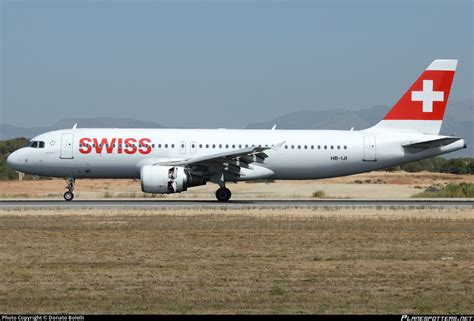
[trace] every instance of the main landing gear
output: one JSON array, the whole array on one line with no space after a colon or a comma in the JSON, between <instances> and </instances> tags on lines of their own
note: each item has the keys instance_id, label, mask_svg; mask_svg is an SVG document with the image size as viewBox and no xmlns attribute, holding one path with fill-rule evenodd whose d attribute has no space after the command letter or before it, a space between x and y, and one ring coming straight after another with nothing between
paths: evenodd
<instances>
[{"instance_id":1,"label":"main landing gear","mask_svg":"<svg viewBox=\"0 0 474 321\"><path fill-rule=\"evenodd\" d=\"M227 202L231 197L231 192L228 188L224 187L220 187L216 192L216 194L215 194L218 201L223 202Z\"/></svg>"},{"instance_id":2,"label":"main landing gear","mask_svg":"<svg viewBox=\"0 0 474 321\"><path fill-rule=\"evenodd\" d=\"M64 199L67 201L72 201L74 197L73 190L74 192L74 187L75 179L73 178L67 178L67 183L66 188L68 191L64 193Z\"/></svg>"}]
</instances>

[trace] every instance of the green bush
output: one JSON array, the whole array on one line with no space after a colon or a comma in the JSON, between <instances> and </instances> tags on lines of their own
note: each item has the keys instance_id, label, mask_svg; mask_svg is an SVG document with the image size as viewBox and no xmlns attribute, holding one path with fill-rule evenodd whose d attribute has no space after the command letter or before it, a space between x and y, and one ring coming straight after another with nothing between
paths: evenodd
<instances>
[{"instance_id":1,"label":"green bush","mask_svg":"<svg viewBox=\"0 0 474 321\"><path fill-rule=\"evenodd\" d=\"M3 141L0 141L0 180L9 180L18 179L18 174L12 169L7 166L6 161L7 157L14 151L24 146L27 142L27 138L20 138L16 139Z\"/></svg>"},{"instance_id":2,"label":"green bush","mask_svg":"<svg viewBox=\"0 0 474 321\"><path fill-rule=\"evenodd\" d=\"M447 159L440 157L432 158L408 163L383 170L394 171L401 170L409 172L416 172L425 171L442 173L459 174L474 174L474 158L459 158Z\"/></svg>"},{"instance_id":3,"label":"green bush","mask_svg":"<svg viewBox=\"0 0 474 321\"><path fill-rule=\"evenodd\" d=\"M469 198L474 197L474 183L460 183L458 184L449 184L440 189L432 186L428 188L423 192L414 195L413 197L420 198L438 197L439 198Z\"/></svg>"},{"instance_id":4,"label":"green bush","mask_svg":"<svg viewBox=\"0 0 474 321\"><path fill-rule=\"evenodd\" d=\"M320 190L313 192L312 197L315 198L322 198L326 197L326 193L324 191Z\"/></svg>"}]
</instances>

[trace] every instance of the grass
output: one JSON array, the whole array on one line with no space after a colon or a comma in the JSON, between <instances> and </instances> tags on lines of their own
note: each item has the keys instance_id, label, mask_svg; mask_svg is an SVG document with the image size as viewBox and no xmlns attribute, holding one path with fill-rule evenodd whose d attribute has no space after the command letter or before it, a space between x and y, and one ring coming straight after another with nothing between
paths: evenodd
<instances>
[{"instance_id":1,"label":"grass","mask_svg":"<svg viewBox=\"0 0 474 321\"><path fill-rule=\"evenodd\" d=\"M429 197L438 198L470 198L474 197L474 183L460 183L456 184L452 183L442 187L431 186L423 192L413 195L413 197L418 198L431 198Z\"/></svg>"},{"instance_id":2,"label":"grass","mask_svg":"<svg viewBox=\"0 0 474 321\"><path fill-rule=\"evenodd\" d=\"M166 212L131 210L122 212L72 209L63 212L45 211L0 212L0 310L4 313L36 314L42 313L320 313L446 314L452 311L462 314L473 313L474 248L474 220L470 215L472 210L411 210L388 211L381 217L376 210L339 210L329 213L323 210L268 210L261 216L259 211L181 210Z\"/></svg>"}]
</instances>

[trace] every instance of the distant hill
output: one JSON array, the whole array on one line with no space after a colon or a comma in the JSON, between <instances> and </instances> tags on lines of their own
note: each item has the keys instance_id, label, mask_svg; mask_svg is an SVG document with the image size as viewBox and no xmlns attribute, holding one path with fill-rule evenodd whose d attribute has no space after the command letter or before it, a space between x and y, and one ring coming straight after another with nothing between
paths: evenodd
<instances>
[{"instance_id":1,"label":"distant hill","mask_svg":"<svg viewBox=\"0 0 474 321\"><path fill-rule=\"evenodd\" d=\"M22 137L31 138L41 133L61 129L72 128L75 123L77 123L79 128L163 128L164 126L153 122L130 119L118 118L78 118L74 119L63 119L58 121L52 125L47 127L27 128L8 125L4 124L0 124L0 140L4 140Z\"/></svg>"},{"instance_id":2,"label":"distant hill","mask_svg":"<svg viewBox=\"0 0 474 321\"><path fill-rule=\"evenodd\" d=\"M306 110L289 113L278 117L272 120L248 125L247 128L253 128L257 129L265 128L269 129L275 124L277 124L277 128L282 129L338 129L347 130L353 127L357 130L369 127L379 121L387 112L389 108L382 106L378 106L367 109L356 111L352 111L340 109L317 111L312 111Z\"/></svg>"},{"instance_id":3,"label":"distant hill","mask_svg":"<svg viewBox=\"0 0 474 321\"><path fill-rule=\"evenodd\" d=\"M353 127L357 130L368 128L374 125L383 118L390 108L386 106L376 106L366 109L353 111L338 109L319 111L314 110L298 111L286 114L269 121L249 124L246 128L259 129L270 128L276 123L278 129L336 129L347 130ZM473 101L459 102L449 103L441 131L441 134L451 135L454 134L464 138L469 148L445 156L450 157L474 157L474 105Z\"/></svg>"}]
</instances>

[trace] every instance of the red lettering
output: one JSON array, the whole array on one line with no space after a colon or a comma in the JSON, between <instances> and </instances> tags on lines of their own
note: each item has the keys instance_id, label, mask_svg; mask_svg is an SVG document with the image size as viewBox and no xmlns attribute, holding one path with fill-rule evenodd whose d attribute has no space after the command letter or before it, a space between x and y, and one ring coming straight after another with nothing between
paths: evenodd
<instances>
[{"instance_id":1,"label":"red lettering","mask_svg":"<svg viewBox=\"0 0 474 321\"><path fill-rule=\"evenodd\" d=\"M100 142L101 143L99 143L97 138L93 138L94 143L96 152L97 153L99 154L103 152L102 151L103 147L107 144L107 140L106 138L102 138Z\"/></svg>"},{"instance_id":2,"label":"red lettering","mask_svg":"<svg viewBox=\"0 0 474 321\"><path fill-rule=\"evenodd\" d=\"M137 141L136 139L132 138L126 138L124 142L126 146L125 146L126 148L124 150L126 154L132 154L136 153L137 149L138 148L134 145Z\"/></svg>"},{"instance_id":3,"label":"red lettering","mask_svg":"<svg viewBox=\"0 0 474 321\"><path fill-rule=\"evenodd\" d=\"M108 154L111 154L113 152L115 141L116 143L116 138L112 138L110 144L106 145L106 150Z\"/></svg>"},{"instance_id":4,"label":"red lettering","mask_svg":"<svg viewBox=\"0 0 474 321\"><path fill-rule=\"evenodd\" d=\"M81 138L79 141L80 145L79 151L83 154L89 154L92 150L92 146L88 143L91 143L91 139L89 138Z\"/></svg>"},{"instance_id":5,"label":"red lettering","mask_svg":"<svg viewBox=\"0 0 474 321\"><path fill-rule=\"evenodd\" d=\"M118 154L122 154L122 142L123 142L122 138L119 138L118 141Z\"/></svg>"},{"instance_id":6,"label":"red lettering","mask_svg":"<svg viewBox=\"0 0 474 321\"><path fill-rule=\"evenodd\" d=\"M145 138L143 138L139 140L139 145L140 143L141 147L139 150L140 153L143 154L150 154L152 150L150 143L151 143L151 139Z\"/></svg>"},{"instance_id":7,"label":"red lettering","mask_svg":"<svg viewBox=\"0 0 474 321\"><path fill-rule=\"evenodd\" d=\"M79 151L83 154L90 154L94 148L96 153L101 154L103 151L109 154L113 153L115 148L117 148L117 153L120 154L124 153L129 154L134 154L138 152L145 155L152 153L152 148L151 139L147 138L142 138L138 140L134 138L111 138L109 143L109 138L82 138L79 140L80 146Z\"/></svg>"}]
</instances>

